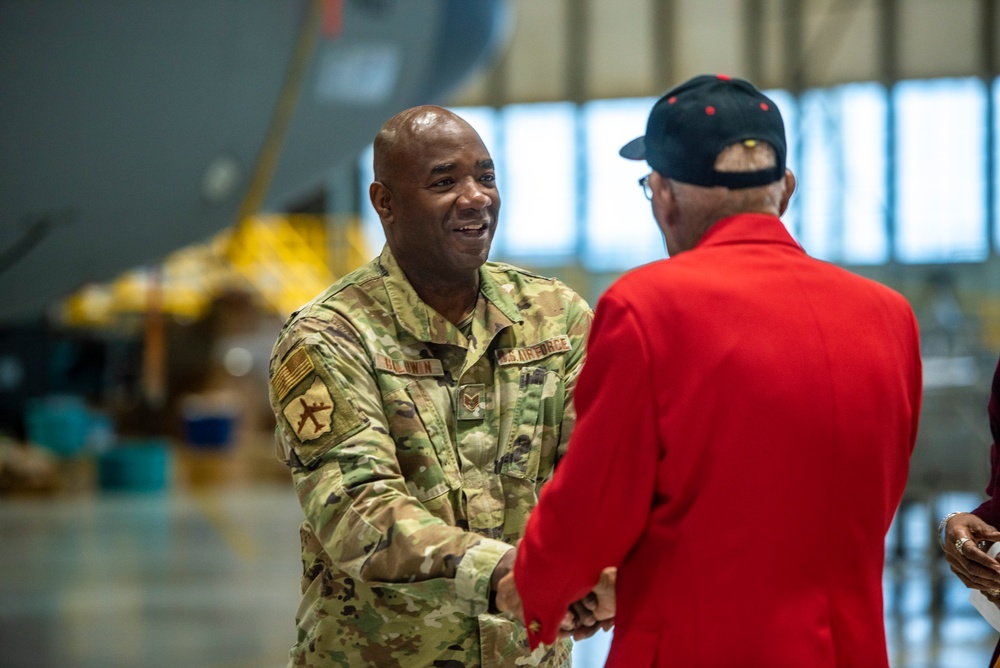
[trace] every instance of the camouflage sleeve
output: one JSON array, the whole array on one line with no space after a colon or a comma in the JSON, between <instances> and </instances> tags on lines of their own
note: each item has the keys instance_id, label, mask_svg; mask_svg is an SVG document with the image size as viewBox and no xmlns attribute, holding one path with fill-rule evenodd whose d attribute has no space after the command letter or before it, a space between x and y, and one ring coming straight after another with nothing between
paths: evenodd
<instances>
[{"instance_id":1,"label":"camouflage sleeve","mask_svg":"<svg viewBox=\"0 0 1000 668\"><path fill-rule=\"evenodd\" d=\"M278 421L278 441L288 460L307 523L336 568L372 586L384 587L440 604L447 602L469 615L481 614L487 610L490 576L496 563L512 546L450 525L427 509L435 500L419 501L412 495L399 465L371 359L356 329L336 317L332 322L300 321L281 336L272 361L270 396Z\"/></svg>"},{"instance_id":2,"label":"camouflage sleeve","mask_svg":"<svg viewBox=\"0 0 1000 668\"><path fill-rule=\"evenodd\" d=\"M578 376L583 366L586 356L586 346L594 314L585 300L567 287L563 287L567 294L567 331L573 348L568 360L565 381L565 395L563 417L561 424L559 442L556 455L556 463L565 455L576 420L576 413L573 398Z\"/></svg>"}]
</instances>

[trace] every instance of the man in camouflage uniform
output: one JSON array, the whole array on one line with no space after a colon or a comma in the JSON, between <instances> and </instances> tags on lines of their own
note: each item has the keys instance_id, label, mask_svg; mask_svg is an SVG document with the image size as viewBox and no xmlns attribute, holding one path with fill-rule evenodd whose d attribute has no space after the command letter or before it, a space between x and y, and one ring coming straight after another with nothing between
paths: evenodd
<instances>
[{"instance_id":1,"label":"man in camouflage uniform","mask_svg":"<svg viewBox=\"0 0 1000 668\"><path fill-rule=\"evenodd\" d=\"M360 667L569 666L569 640L529 651L524 627L495 612L495 585L512 565L514 549L542 485L565 450L575 415L571 400L593 314L584 300L560 282L487 260L500 206L492 160L477 133L458 116L435 106L406 110L386 123L376 138L371 200L383 223L388 243L377 259L345 277L290 317L276 343L271 363L270 399L276 415L279 455L289 464L305 517L302 527L303 597L297 614L298 636L289 665Z\"/></svg>"}]
</instances>

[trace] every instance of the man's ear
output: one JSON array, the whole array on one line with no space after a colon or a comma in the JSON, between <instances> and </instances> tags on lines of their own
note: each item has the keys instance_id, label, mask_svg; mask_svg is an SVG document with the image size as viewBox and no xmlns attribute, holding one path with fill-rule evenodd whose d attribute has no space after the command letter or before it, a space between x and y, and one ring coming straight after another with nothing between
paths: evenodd
<instances>
[{"instance_id":1,"label":"man's ear","mask_svg":"<svg viewBox=\"0 0 1000 668\"><path fill-rule=\"evenodd\" d=\"M673 222L674 214L676 207L676 196L671 181L654 170L650 177L650 185L653 192L653 203L654 217L656 217L659 225L662 227Z\"/></svg>"},{"instance_id":2,"label":"man's ear","mask_svg":"<svg viewBox=\"0 0 1000 668\"><path fill-rule=\"evenodd\" d=\"M651 175L649 183L653 193L651 205L653 216L664 240L668 256L673 256L682 251L679 241L679 235L677 227L676 199L671 182L666 178L654 171Z\"/></svg>"},{"instance_id":3,"label":"man's ear","mask_svg":"<svg viewBox=\"0 0 1000 668\"><path fill-rule=\"evenodd\" d=\"M788 206L791 197L797 185L795 177L791 170L786 168L784 178L784 190L782 194L779 210L779 216L784 214Z\"/></svg>"},{"instance_id":4,"label":"man's ear","mask_svg":"<svg viewBox=\"0 0 1000 668\"><path fill-rule=\"evenodd\" d=\"M373 181L369 187L369 196L373 207L379 216L383 224L391 224L393 220L393 214L391 204L391 194L388 188L382 183L378 181Z\"/></svg>"}]
</instances>

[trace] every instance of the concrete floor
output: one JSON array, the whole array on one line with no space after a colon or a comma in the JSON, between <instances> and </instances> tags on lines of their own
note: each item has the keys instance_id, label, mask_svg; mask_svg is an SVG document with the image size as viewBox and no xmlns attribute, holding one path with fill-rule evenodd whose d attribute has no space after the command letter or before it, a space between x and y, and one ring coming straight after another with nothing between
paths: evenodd
<instances>
[{"instance_id":1,"label":"concrete floor","mask_svg":"<svg viewBox=\"0 0 1000 668\"><path fill-rule=\"evenodd\" d=\"M175 666L224 668L283 666L292 637L299 573L297 526L300 512L290 486L278 483L257 483L208 491L178 490L163 493L122 495L97 493L42 499L0 498L0 668ZM941 577L942 562L932 555L927 507L910 505L888 542L892 555L902 539L907 547L886 569L886 618L892 668L966 668L986 665L997 636L968 603L967 593L953 577ZM601 667L611 634L602 634L577 646L575 668ZM975 498L952 499L955 508L970 507Z\"/></svg>"}]
</instances>

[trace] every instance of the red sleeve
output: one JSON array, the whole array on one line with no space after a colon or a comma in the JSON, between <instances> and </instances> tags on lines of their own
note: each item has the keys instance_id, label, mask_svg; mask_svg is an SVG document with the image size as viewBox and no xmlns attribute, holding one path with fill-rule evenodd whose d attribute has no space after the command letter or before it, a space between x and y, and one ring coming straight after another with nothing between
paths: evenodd
<instances>
[{"instance_id":1,"label":"red sleeve","mask_svg":"<svg viewBox=\"0 0 1000 668\"><path fill-rule=\"evenodd\" d=\"M651 361L644 335L629 307L608 294L599 303L575 397L578 418L567 453L550 481L543 489L539 503L530 516L523 541L519 545L514 575L522 602L532 647L555 642L560 622L570 604L590 592L603 568L620 564L647 524L653 496L660 449L655 422L655 397L650 370Z\"/></svg>"}]
</instances>

